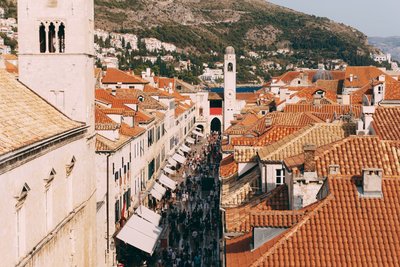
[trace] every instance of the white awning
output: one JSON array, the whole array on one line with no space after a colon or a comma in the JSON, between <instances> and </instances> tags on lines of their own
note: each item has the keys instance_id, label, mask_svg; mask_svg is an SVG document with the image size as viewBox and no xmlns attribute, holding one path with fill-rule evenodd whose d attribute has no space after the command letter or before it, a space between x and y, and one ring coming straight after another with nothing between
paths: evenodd
<instances>
[{"instance_id":1,"label":"white awning","mask_svg":"<svg viewBox=\"0 0 400 267\"><path fill-rule=\"evenodd\" d=\"M134 214L126 223L119 233L118 232L117 238L139 249L152 255L156 247L157 243L162 231L162 228L155 225L140 217Z\"/></svg>"},{"instance_id":2,"label":"white awning","mask_svg":"<svg viewBox=\"0 0 400 267\"><path fill-rule=\"evenodd\" d=\"M177 163L171 156L169 159L168 157L168 162L172 165L170 166L176 167Z\"/></svg>"},{"instance_id":3,"label":"white awning","mask_svg":"<svg viewBox=\"0 0 400 267\"><path fill-rule=\"evenodd\" d=\"M185 140L189 143L192 144L196 143L195 142L195 140L193 138L189 137Z\"/></svg>"},{"instance_id":4,"label":"white awning","mask_svg":"<svg viewBox=\"0 0 400 267\"><path fill-rule=\"evenodd\" d=\"M163 174L162 174L159 179L159 182L164 185L171 189L173 192L176 188L176 183L175 181L171 179L167 176Z\"/></svg>"},{"instance_id":5,"label":"white awning","mask_svg":"<svg viewBox=\"0 0 400 267\"><path fill-rule=\"evenodd\" d=\"M136 214L140 216L142 218L148 221L154 225L158 226L160 222L161 218L161 215L158 214L153 211L142 205L135 210Z\"/></svg>"},{"instance_id":6,"label":"white awning","mask_svg":"<svg viewBox=\"0 0 400 267\"><path fill-rule=\"evenodd\" d=\"M160 201L164 195L166 191L166 189L159 184L160 183L155 182L150 192L156 199Z\"/></svg>"},{"instance_id":7,"label":"white awning","mask_svg":"<svg viewBox=\"0 0 400 267\"><path fill-rule=\"evenodd\" d=\"M180 150L182 149L180 147L177 151L177 153L181 155L182 156L184 156L184 151Z\"/></svg>"},{"instance_id":8,"label":"white awning","mask_svg":"<svg viewBox=\"0 0 400 267\"><path fill-rule=\"evenodd\" d=\"M205 136L204 135L204 134L199 132L199 131L194 130L193 132L192 130L192 133L201 137Z\"/></svg>"},{"instance_id":9,"label":"white awning","mask_svg":"<svg viewBox=\"0 0 400 267\"><path fill-rule=\"evenodd\" d=\"M184 144L181 146L181 149L186 152L190 152L191 150L191 148L190 148Z\"/></svg>"},{"instance_id":10,"label":"white awning","mask_svg":"<svg viewBox=\"0 0 400 267\"><path fill-rule=\"evenodd\" d=\"M186 158L176 153L175 153L172 158L178 162L182 164L184 164L186 160Z\"/></svg>"},{"instance_id":11,"label":"white awning","mask_svg":"<svg viewBox=\"0 0 400 267\"><path fill-rule=\"evenodd\" d=\"M173 175L177 174L175 173L177 172L173 170L168 167L165 167L163 170L167 173Z\"/></svg>"}]
</instances>

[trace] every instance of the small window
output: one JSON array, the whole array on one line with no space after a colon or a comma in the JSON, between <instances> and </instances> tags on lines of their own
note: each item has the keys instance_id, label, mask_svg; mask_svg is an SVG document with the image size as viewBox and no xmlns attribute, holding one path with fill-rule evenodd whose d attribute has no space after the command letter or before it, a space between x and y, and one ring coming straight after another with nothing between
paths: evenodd
<instances>
[{"instance_id":1,"label":"small window","mask_svg":"<svg viewBox=\"0 0 400 267\"><path fill-rule=\"evenodd\" d=\"M277 169L276 172L276 184L279 185L284 184L285 182L285 170L283 169Z\"/></svg>"},{"instance_id":2,"label":"small window","mask_svg":"<svg viewBox=\"0 0 400 267\"><path fill-rule=\"evenodd\" d=\"M63 23L61 23L58 30L58 41L59 49L59 53L65 53L65 27Z\"/></svg>"},{"instance_id":3,"label":"small window","mask_svg":"<svg viewBox=\"0 0 400 267\"><path fill-rule=\"evenodd\" d=\"M41 23L39 29L39 35L40 49L40 53L45 53L46 51L46 32L45 27L43 23Z\"/></svg>"},{"instance_id":4,"label":"small window","mask_svg":"<svg viewBox=\"0 0 400 267\"><path fill-rule=\"evenodd\" d=\"M66 174L68 177L71 173L74 167L76 161L75 157L73 157L70 163L71 164L66 165Z\"/></svg>"},{"instance_id":5,"label":"small window","mask_svg":"<svg viewBox=\"0 0 400 267\"><path fill-rule=\"evenodd\" d=\"M229 63L228 66L228 72L233 72L233 63Z\"/></svg>"},{"instance_id":6,"label":"small window","mask_svg":"<svg viewBox=\"0 0 400 267\"><path fill-rule=\"evenodd\" d=\"M48 33L48 43L49 49L48 47L49 53L55 53L56 51L56 42L55 37L56 39L55 25L52 23L50 23Z\"/></svg>"}]
</instances>

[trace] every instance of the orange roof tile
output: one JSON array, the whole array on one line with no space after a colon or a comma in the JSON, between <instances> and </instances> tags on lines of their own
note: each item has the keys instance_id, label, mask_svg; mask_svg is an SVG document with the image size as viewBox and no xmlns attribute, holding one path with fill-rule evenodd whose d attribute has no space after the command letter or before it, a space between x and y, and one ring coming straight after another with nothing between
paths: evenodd
<instances>
[{"instance_id":1,"label":"orange roof tile","mask_svg":"<svg viewBox=\"0 0 400 267\"><path fill-rule=\"evenodd\" d=\"M142 77L136 76L118 69L112 68L108 68L105 75L102 80L103 85L104 84L115 84L119 83L126 84L146 84L150 83L148 81L141 78Z\"/></svg>"},{"instance_id":2,"label":"orange roof tile","mask_svg":"<svg viewBox=\"0 0 400 267\"><path fill-rule=\"evenodd\" d=\"M379 168L383 169L384 175L391 176L395 175L400 177L400 163L399 159L400 153L400 141L382 141L376 136L351 136L344 139L323 147L317 151L316 162L316 167L319 177L327 177L330 165L340 165L340 174L347 175L361 175L362 168Z\"/></svg>"},{"instance_id":3,"label":"orange roof tile","mask_svg":"<svg viewBox=\"0 0 400 267\"><path fill-rule=\"evenodd\" d=\"M373 116L373 127L376 133L381 139L388 140L400 140L400 107L378 107L375 112Z\"/></svg>"},{"instance_id":4,"label":"orange roof tile","mask_svg":"<svg viewBox=\"0 0 400 267\"><path fill-rule=\"evenodd\" d=\"M345 76L344 87L351 88L360 88L370 83L371 81L372 80L377 79L380 75L384 74L383 72L376 67L372 66L350 66L346 68ZM351 83L350 80L350 75L353 75L353 80Z\"/></svg>"},{"instance_id":5,"label":"orange roof tile","mask_svg":"<svg viewBox=\"0 0 400 267\"><path fill-rule=\"evenodd\" d=\"M229 177L237 173L238 169L238 165L234 160L234 159L233 155L230 155L222 160L220 164L220 176L223 177Z\"/></svg>"},{"instance_id":6,"label":"orange roof tile","mask_svg":"<svg viewBox=\"0 0 400 267\"><path fill-rule=\"evenodd\" d=\"M361 114L361 105L345 105L333 104L323 105L303 104L287 104L284 109L284 113L295 113L304 112L311 113L314 115L318 113L328 114L345 115L352 113L355 118L360 118Z\"/></svg>"},{"instance_id":7,"label":"orange roof tile","mask_svg":"<svg viewBox=\"0 0 400 267\"><path fill-rule=\"evenodd\" d=\"M397 222L400 215L400 209L398 204L400 195L400 177L383 177L382 182L383 198L368 198L359 196L358 188L359 178L344 176L330 176L327 181L329 190L328 195L313 206L312 210L302 217L294 226L255 250L250 250L251 233L227 241L227 266L396 266L400 265L400 251L399 247L400 233L400 226Z\"/></svg>"}]
</instances>

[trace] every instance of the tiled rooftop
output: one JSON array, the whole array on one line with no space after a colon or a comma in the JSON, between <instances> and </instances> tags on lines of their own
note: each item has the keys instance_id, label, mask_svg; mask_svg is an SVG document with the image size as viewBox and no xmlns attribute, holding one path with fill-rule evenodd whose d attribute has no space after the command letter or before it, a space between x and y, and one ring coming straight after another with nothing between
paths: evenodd
<instances>
[{"instance_id":1,"label":"tiled rooftop","mask_svg":"<svg viewBox=\"0 0 400 267\"><path fill-rule=\"evenodd\" d=\"M383 198L370 198L360 197L356 186L358 178L346 176L333 176L328 178L329 196L315 204L310 212L303 216L301 220L286 231L255 250L251 251L249 246L251 239L251 233L238 238L227 241L227 266L400 266L400 225L398 224L400 212L399 200L400 188L400 177L385 177L382 181Z\"/></svg>"},{"instance_id":2,"label":"tiled rooftop","mask_svg":"<svg viewBox=\"0 0 400 267\"><path fill-rule=\"evenodd\" d=\"M4 70L0 70L0 120L1 124L0 139L0 155L8 153L43 140L82 126L83 124L73 121L68 118L32 91L24 86L15 79L16 78Z\"/></svg>"},{"instance_id":3,"label":"tiled rooftop","mask_svg":"<svg viewBox=\"0 0 400 267\"><path fill-rule=\"evenodd\" d=\"M319 147L342 139L352 134L355 134L355 124L331 123L318 123L316 124L307 126L300 130L282 139L281 140L263 148L258 152L260 159L264 161L281 161L289 157L297 155L303 152L303 146L306 144L313 144Z\"/></svg>"},{"instance_id":4,"label":"tiled rooftop","mask_svg":"<svg viewBox=\"0 0 400 267\"><path fill-rule=\"evenodd\" d=\"M373 127L376 133L381 139L388 140L400 140L400 107L378 107L375 112L373 119Z\"/></svg>"},{"instance_id":5,"label":"tiled rooftop","mask_svg":"<svg viewBox=\"0 0 400 267\"><path fill-rule=\"evenodd\" d=\"M220 176L224 178L227 177L229 177L237 173L238 169L238 165L235 161L233 155L230 155L222 160L220 164Z\"/></svg>"},{"instance_id":6,"label":"tiled rooftop","mask_svg":"<svg viewBox=\"0 0 400 267\"><path fill-rule=\"evenodd\" d=\"M149 82L145 80L138 76L123 71L115 68L108 68L105 75L102 80L103 85L104 84L115 84L119 83L128 84L148 84Z\"/></svg>"}]
</instances>

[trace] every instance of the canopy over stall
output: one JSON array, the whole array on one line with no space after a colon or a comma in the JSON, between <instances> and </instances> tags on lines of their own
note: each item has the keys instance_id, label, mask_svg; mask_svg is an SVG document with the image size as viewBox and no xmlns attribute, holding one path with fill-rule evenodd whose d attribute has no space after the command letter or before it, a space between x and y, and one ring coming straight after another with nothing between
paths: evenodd
<instances>
[{"instance_id":1,"label":"canopy over stall","mask_svg":"<svg viewBox=\"0 0 400 267\"><path fill-rule=\"evenodd\" d=\"M162 174L159 179L159 182L169 188L173 191L176 189L176 183L175 181L171 179L167 176L163 174Z\"/></svg>"},{"instance_id":2,"label":"canopy over stall","mask_svg":"<svg viewBox=\"0 0 400 267\"><path fill-rule=\"evenodd\" d=\"M177 166L177 162L171 157L169 159L168 157L168 162L171 166L176 167Z\"/></svg>"},{"instance_id":3,"label":"canopy over stall","mask_svg":"<svg viewBox=\"0 0 400 267\"><path fill-rule=\"evenodd\" d=\"M142 205L135 210L135 213L141 217L154 225L158 226L160 222L161 218L161 215L158 214L153 211Z\"/></svg>"},{"instance_id":4,"label":"canopy over stall","mask_svg":"<svg viewBox=\"0 0 400 267\"><path fill-rule=\"evenodd\" d=\"M195 139L194 139L190 137L189 136L186 140L188 143L193 144L195 143Z\"/></svg>"},{"instance_id":5,"label":"canopy over stall","mask_svg":"<svg viewBox=\"0 0 400 267\"><path fill-rule=\"evenodd\" d=\"M204 134L196 130L192 131L192 133L198 136L203 137L204 135Z\"/></svg>"},{"instance_id":6,"label":"canopy over stall","mask_svg":"<svg viewBox=\"0 0 400 267\"><path fill-rule=\"evenodd\" d=\"M133 215L126 223L119 233L118 232L117 238L139 249L152 255L156 247L159 238L163 228L157 226L142 218L137 215Z\"/></svg>"},{"instance_id":7,"label":"canopy over stall","mask_svg":"<svg viewBox=\"0 0 400 267\"><path fill-rule=\"evenodd\" d=\"M150 192L152 196L156 198L156 199L160 201L164 195L166 191L166 189L159 184L160 183L155 182Z\"/></svg>"},{"instance_id":8,"label":"canopy over stall","mask_svg":"<svg viewBox=\"0 0 400 267\"><path fill-rule=\"evenodd\" d=\"M175 173L177 172L173 170L168 167L165 167L163 170L167 173L173 175L177 174Z\"/></svg>"},{"instance_id":9,"label":"canopy over stall","mask_svg":"<svg viewBox=\"0 0 400 267\"><path fill-rule=\"evenodd\" d=\"M181 146L181 149L186 152L190 152L191 150L191 148L190 148L184 144Z\"/></svg>"},{"instance_id":10,"label":"canopy over stall","mask_svg":"<svg viewBox=\"0 0 400 267\"><path fill-rule=\"evenodd\" d=\"M175 153L172 158L178 162L182 164L184 164L186 160L187 159L183 156L176 153Z\"/></svg>"}]
</instances>

